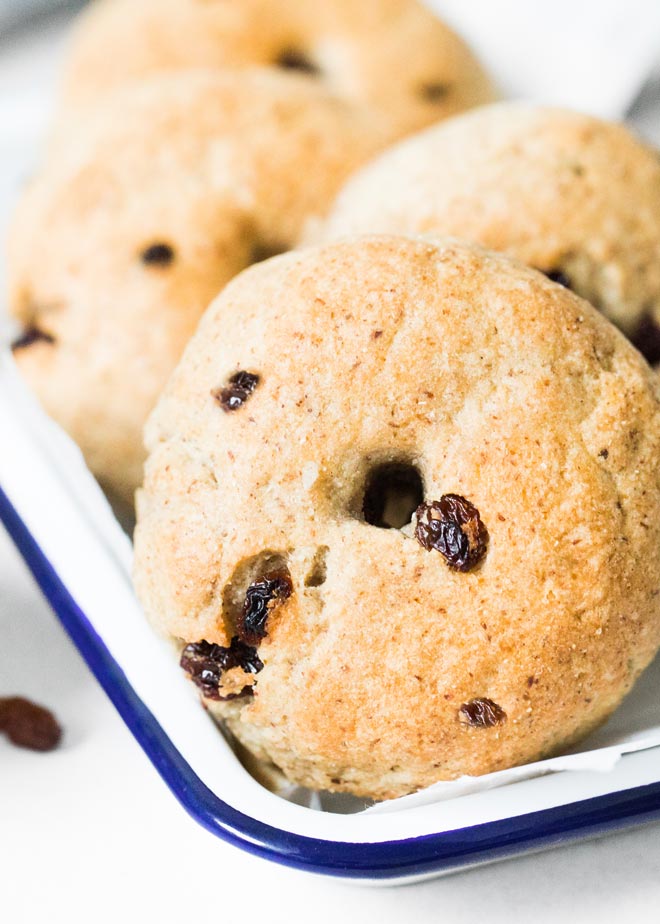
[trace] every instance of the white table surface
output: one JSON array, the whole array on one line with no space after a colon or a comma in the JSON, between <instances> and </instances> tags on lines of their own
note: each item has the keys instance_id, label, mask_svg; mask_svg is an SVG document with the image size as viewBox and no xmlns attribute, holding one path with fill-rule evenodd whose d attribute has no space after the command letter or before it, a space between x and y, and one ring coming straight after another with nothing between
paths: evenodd
<instances>
[{"instance_id":1,"label":"white table surface","mask_svg":"<svg viewBox=\"0 0 660 924\"><path fill-rule=\"evenodd\" d=\"M10 924L46 922L197 922L259 919L290 924L363 921L468 922L515 924L519 921L642 922L660 919L660 824L404 888L380 890L360 888L288 870L251 857L215 839L191 821L168 792L52 615L4 534L0 533L0 694L24 694L53 708L66 730L63 746L52 754L36 754L11 747L0 736L0 921ZM48 100L62 47L62 23L55 16L39 35L0 40L0 111L20 94ZM636 121L648 135L660 138L660 109L656 87L636 110ZM0 127L0 191L4 175L2 133Z\"/></svg>"}]
</instances>

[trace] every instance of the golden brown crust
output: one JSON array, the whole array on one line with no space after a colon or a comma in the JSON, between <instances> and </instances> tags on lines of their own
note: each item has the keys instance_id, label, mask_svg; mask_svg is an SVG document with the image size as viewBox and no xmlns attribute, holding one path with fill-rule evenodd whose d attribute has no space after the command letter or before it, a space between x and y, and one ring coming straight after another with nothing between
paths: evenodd
<instances>
[{"instance_id":1,"label":"golden brown crust","mask_svg":"<svg viewBox=\"0 0 660 924\"><path fill-rule=\"evenodd\" d=\"M481 67L464 43L417 0L315 0L311 2L292 0L227 0L211 3L182 0L100 0L82 16L72 45L65 83L65 103L70 106L93 102L108 89L161 71L195 67L235 68L256 65L277 67L281 59L290 66L313 67L312 79L344 98L366 105L386 119L397 137L463 110L493 100L493 91Z\"/></svg>"},{"instance_id":2,"label":"golden brown crust","mask_svg":"<svg viewBox=\"0 0 660 924\"><path fill-rule=\"evenodd\" d=\"M307 217L321 214L351 170L382 146L384 136L379 125L362 112L299 77L256 70L237 75L203 71L159 77L118 94L68 137L59 136L50 159L26 191L12 226L9 261L11 310L25 325L35 325L55 336L55 345L42 341L15 353L22 370L52 415L62 423L84 450L90 466L108 489L129 501L142 476L142 425L204 309L226 281L251 262L293 245ZM170 245L173 260L142 260L149 247Z\"/></svg>"},{"instance_id":3,"label":"golden brown crust","mask_svg":"<svg viewBox=\"0 0 660 924\"><path fill-rule=\"evenodd\" d=\"M623 127L573 112L518 103L501 103L472 112L426 131L386 151L349 180L317 239L326 240L353 233L426 233L455 235L507 253L545 272L563 272L576 292L589 300L632 337L649 310L660 321L660 157Z\"/></svg>"},{"instance_id":4,"label":"golden brown crust","mask_svg":"<svg viewBox=\"0 0 660 924\"><path fill-rule=\"evenodd\" d=\"M159 631L187 642L205 640L225 646L240 628L240 605L248 585L274 562L289 569L294 593L272 610L258 654L266 667L256 675L255 697L209 704L245 745L301 784L379 798L396 796L463 773L480 774L548 755L585 734L612 711L656 651L660 638L660 489L656 462L660 448L659 384L647 366L621 335L587 303L515 262L456 242L369 236L283 256L239 275L209 309L149 422L146 485L139 495L135 581L147 614ZM425 551L409 529L382 529L363 521L362 500L369 473L378 464L393 460L414 465L422 475L425 501L455 492L475 504L489 535L486 556L467 574L450 569L438 551ZM260 375L259 385L240 409L225 413L211 394L239 368ZM507 715L481 708L496 724L474 728L463 705L488 698Z\"/></svg>"}]
</instances>

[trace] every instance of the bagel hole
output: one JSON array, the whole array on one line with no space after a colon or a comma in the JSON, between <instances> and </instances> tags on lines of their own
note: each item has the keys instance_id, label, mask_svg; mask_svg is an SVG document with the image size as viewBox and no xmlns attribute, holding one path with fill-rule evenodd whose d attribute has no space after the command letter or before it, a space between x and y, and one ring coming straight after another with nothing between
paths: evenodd
<instances>
[{"instance_id":1,"label":"bagel hole","mask_svg":"<svg viewBox=\"0 0 660 924\"><path fill-rule=\"evenodd\" d=\"M410 523L415 511L424 500L424 491L422 477L416 466L407 462L385 462L374 467L367 476L362 505L362 511L365 522L376 527L387 529L400 529Z\"/></svg>"},{"instance_id":2,"label":"bagel hole","mask_svg":"<svg viewBox=\"0 0 660 924\"><path fill-rule=\"evenodd\" d=\"M278 67L282 69L297 71L312 76L319 76L320 69L310 56L300 49L294 46L290 46L282 49L277 56L274 63Z\"/></svg>"},{"instance_id":3,"label":"bagel hole","mask_svg":"<svg viewBox=\"0 0 660 924\"><path fill-rule=\"evenodd\" d=\"M325 583L327 576L327 562L328 546L320 546L316 552L309 571L304 582L306 587L317 587L321 586Z\"/></svg>"}]
</instances>

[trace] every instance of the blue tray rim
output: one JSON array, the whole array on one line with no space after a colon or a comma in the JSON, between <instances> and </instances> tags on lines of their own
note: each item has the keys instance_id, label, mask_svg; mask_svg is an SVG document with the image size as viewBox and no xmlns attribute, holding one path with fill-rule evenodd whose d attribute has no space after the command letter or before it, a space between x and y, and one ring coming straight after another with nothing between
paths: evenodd
<instances>
[{"instance_id":1,"label":"blue tray rim","mask_svg":"<svg viewBox=\"0 0 660 924\"><path fill-rule=\"evenodd\" d=\"M0 487L0 519L52 609L140 746L178 802L200 825L219 838L250 853L293 868L336 877L370 880L409 879L452 871L638 825L660 817L660 782L654 783L509 818L445 832L392 841L374 843L333 841L288 832L239 812L214 794L200 779L172 743L152 713L136 693L117 662L78 605L2 489Z\"/></svg>"}]
</instances>

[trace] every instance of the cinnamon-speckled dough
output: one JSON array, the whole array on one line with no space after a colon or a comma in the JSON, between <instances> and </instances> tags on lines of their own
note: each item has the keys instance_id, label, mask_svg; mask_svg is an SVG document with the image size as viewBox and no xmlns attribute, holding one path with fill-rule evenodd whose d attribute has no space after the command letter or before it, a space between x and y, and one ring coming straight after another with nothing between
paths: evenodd
<instances>
[{"instance_id":1,"label":"cinnamon-speckled dough","mask_svg":"<svg viewBox=\"0 0 660 924\"><path fill-rule=\"evenodd\" d=\"M351 170L382 146L385 135L376 119L298 76L257 69L236 74L202 71L158 77L118 94L68 137L60 136L50 159L27 189L12 225L9 258L11 311L28 328L35 326L53 337L55 343L40 339L14 351L20 368L49 411L81 445L90 466L108 490L129 502L141 476L143 423L206 306L230 278L251 262L292 246L309 216L321 214Z\"/></svg>"},{"instance_id":2,"label":"cinnamon-speckled dough","mask_svg":"<svg viewBox=\"0 0 660 924\"><path fill-rule=\"evenodd\" d=\"M493 98L493 92L485 73L464 43L417 0L236 0L209 2L190 0L97 0L82 17L72 44L65 80L65 103L71 107L95 101L107 89L155 72L200 66L230 68L258 65L296 69L347 100L364 103L387 119L393 136L400 136Z\"/></svg>"},{"instance_id":3,"label":"cinnamon-speckled dough","mask_svg":"<svg viewBox=\"0 0 660 924\"><path fill-rule=\"evenodd\" d=\"M660 301L660 156L621 126L573 112L515 103L501 103L475 111L427 130L387 151L349 180L318 239L326 240L353 233L432 233L456 235L508 253L545 272L562 273L573 290L591 301L634 340L651 360L660 359L660 328Z\"/></svg>"},{"instance_id":4,"label":"cinnamon-speckled dough","mask_svg":"<svg viewBox=\"0 0 660 924\"><path fill-rule=\"evenodd\" d=\"M367 236L285 255L246 271L230 284L208 310L148 424L146 481L138 497L135 582L148 617L159 631L184 643L206 640L227 648L240 627L247 586L274 569L288 571L292 592L271 609L258 653L264 669L251 675L236 667L222 676L218 692L254 694L207 704L257 756L273 762L298 784L379 798L395 796L462 774L480 774L549 755L575 741L609 715L653 656L660 641L660 386L652 371L621 334L586 302L517 262L458 242ZM426 503L455 492L475 505L489 535L486 554L470 572L451 571L440 552L423 548L410 527L382 528L365 521L363 500L372 470L389 461L418 469ZM224 411L217 394L240 369L260 379L237 409ZM490 699L491 727L466 725L466 702Z\"/></svg>"}]
</instances>

